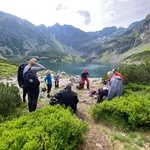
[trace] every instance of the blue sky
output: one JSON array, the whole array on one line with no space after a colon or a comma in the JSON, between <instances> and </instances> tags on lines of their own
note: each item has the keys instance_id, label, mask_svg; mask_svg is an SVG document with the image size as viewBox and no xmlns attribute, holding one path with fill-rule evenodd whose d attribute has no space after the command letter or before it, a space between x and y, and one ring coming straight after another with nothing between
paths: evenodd
<instances>
[{"instance_id":1,"label":"blue sky","mask_svg":"<svg viewBox=\"0 0 150 150\"><path fill-rule=\"evenodd\" d=\"M6 12L27 20L32 23L36 25L44 24L48 27L53 25L58 22L61 25L67 24L68 25L72 25L75 27L87 32L90 31L98 31L106 27L115 26L120 27L128 27L132 22L139 21L145 18L150 12L150 0L0 0L0 11Z\"/></svg>"}]
</instances>

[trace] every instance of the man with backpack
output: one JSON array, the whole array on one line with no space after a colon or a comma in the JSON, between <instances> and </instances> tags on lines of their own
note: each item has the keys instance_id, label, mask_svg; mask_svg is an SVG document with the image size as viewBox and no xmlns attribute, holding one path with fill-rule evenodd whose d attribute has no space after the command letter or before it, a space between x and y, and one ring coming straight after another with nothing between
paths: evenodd
<instances>
[{"instance_id":1,"label":"man with backpack","mask_svg":"<svg viewBox=\"0 0 150 150\"><path fill-rule=\"evenodd\" d=\"M36 72L40 71L45 69L46 68L42 65L36 62L38 61L34 58L33 58L30 60L29 61L28 65L25 66L23 71L23 75L25 86L27 90L28 96L28 102L29 112L35 111L37 106L37 103L40 89L39 91L39 88L40 82L39 82Z\"/></svg>"}]
</instances>

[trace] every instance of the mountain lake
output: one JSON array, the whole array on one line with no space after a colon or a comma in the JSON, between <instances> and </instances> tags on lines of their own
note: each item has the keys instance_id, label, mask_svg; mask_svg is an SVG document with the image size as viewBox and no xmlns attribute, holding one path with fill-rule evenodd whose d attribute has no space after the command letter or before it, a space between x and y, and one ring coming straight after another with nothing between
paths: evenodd
<instances>
[{"instance_id":1,"label":"mountain lake","mask_svg":"<svg viewBox=\"0 0 150 150\"><path fill-rule=\"evenodd\" d=\"M109 71L113 69L117 69L121 66L123 66L123 64L114 63L106 62L54 62L44 61L40 61L41 64L45 66L46 70L51 70L55 72L66 72L67 74L74 75L81 75L81 74L85 68L88 70L90 76L88 77L93 78L98 78L102 77Z\"/></svg>"}]
</instances>

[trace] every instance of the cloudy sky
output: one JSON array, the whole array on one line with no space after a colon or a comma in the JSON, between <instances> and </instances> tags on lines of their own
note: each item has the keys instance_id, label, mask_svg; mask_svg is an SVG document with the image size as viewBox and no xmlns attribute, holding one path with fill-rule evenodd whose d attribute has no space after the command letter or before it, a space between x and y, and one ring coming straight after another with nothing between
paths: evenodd
<instances>
[{"instance_id":1,"label":"cloudy sky","mask_svg":"<svg viewBox=\"0 0 150 150\"><path fill-rule=\"evenodd\" d=\"M68 24L87 32L88 31L99 31L105 27L114 26L120 27L120 26L124 27L128 27L132 22L139 21L145 18L148 13L150 13L150 0L0 0L0 11L6 12L27 20L32 23L36 25L43 24L47 26L51 26L58 22L61 25Z\"/></svg>"}]
</instances>

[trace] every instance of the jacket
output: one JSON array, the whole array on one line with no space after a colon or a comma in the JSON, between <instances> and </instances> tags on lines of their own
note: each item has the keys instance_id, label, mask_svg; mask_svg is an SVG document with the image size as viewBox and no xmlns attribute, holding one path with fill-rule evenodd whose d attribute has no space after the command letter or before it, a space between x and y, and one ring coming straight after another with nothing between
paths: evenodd
<instances>
[{"instance_id":1,"label":"jacket","mask_svg":"<svg viewBox=\"0 0 150 150\"><path fill-rule=\"evenodd\" d=\"M65 105L65 107L66 107L70 106L74 111L75 113L77 108L77 103L79 102L78 98L77 93L73 92L75 91L72 91L70 87L66 87L66 88L59 92L60 93L55 94L55 98L58 99L58 103L61 105Z\"/></svg>"},{"instance_id":2,"label":"jacket","mask_svg":"<svg viewBox=\"0 0 150 150\"><path fill-rule=\"evenodd\" d=\"M120 73L119 72L115 72L116 77L117 76L120 76L123 82L125 82L124 76Z\"/></svg>"},{"instance_id":3,"label":"jacket","mask_svg":"<svg viewBox=\"0 0 150 150\"><path fill-rule=\"evenodd\" d=\"M52 79L51 74L47 74L44 79L44 81L48 84L52 84Z\"/></svg>"},{"instance_id":4,"label":"jacket","mask_svg":"<svg viewBox=\"0 0 150 150\"><path fill-rule=\"evenodd\" d=\"M108 88L108 93L107 100L110 100L116 96L121 96L123 94L124 86L123 88L123 83L121 77L119 76L114 75L110 80Z\"/></svg>"},{"instance_id":5,"label":"jacket","mask_svg":"<svg viewBox=\"0 0 150 150\"><path fill-rule=\"evenodd\" d=\"M84 72L81 74L81 78L88 78L89 77L89 73L88 72Z\"/></svg>"}]
</instances>

